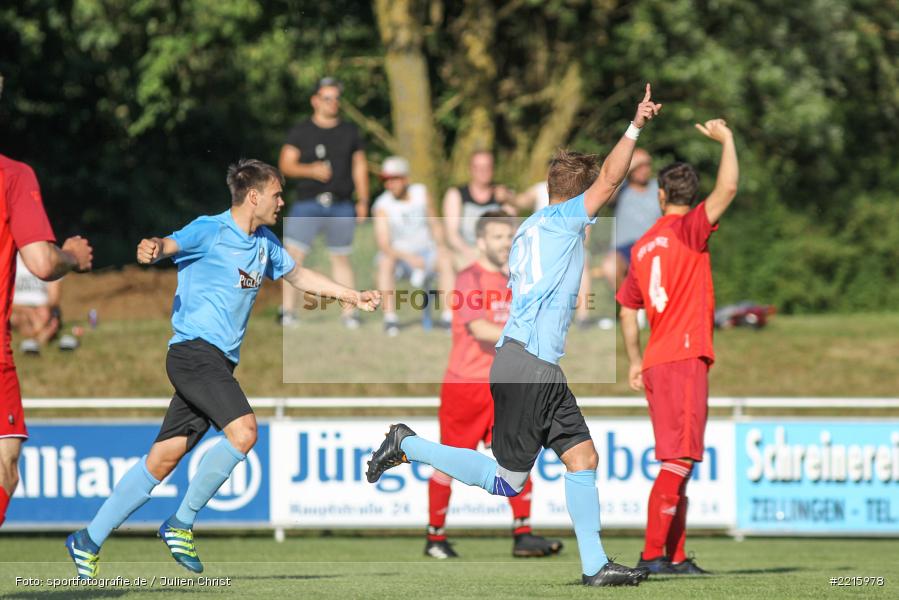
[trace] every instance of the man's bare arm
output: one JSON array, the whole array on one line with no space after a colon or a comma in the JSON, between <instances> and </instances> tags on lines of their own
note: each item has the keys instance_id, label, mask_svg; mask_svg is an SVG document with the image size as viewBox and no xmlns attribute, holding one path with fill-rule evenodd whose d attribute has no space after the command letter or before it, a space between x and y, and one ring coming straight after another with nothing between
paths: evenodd
<instances>
[{"instance_id":1,"label":"man's bare arm","mask_svg":"<svg viewBox=\"0 0 899 600\"><path fill-rule=\"evenodd\" d=\"M404 261L414 268L424 268L425 263L423 258L417 255L397 250L391 244L390 232L389 227L388 218L383 210L376 210L373 216L376 245L381 253L388 257Z\"/></svg>"},{"instance_id":2,"label":"man's bare arm","mask_svg":"<svg viewBox=\"0 0 899 600\"><path fill-rule=\"evenodd\" d=\"M531 186L514 196L512 203L515 208L519 210L535 210L537 198L535 191L535 186Z\"/></svg>"},{"instance_id":3,"label":"man's bare arm","mask_svg":"<svg viewBox=\"0 0 899 600\"><path fill-rule=\"evenodd\" d=\"M445 234L441 220L438 215L435 201L430 191L426 191L426 211L429 227L433 240L438 247L444 247L446 243L445 238Z\"/></svg>"},{"instance_id":4,"label":"man's bare arm","mask_svg":"<svg viewBox=\"0 0 899 600\"><path fill-rule=\"evenodd\" d=\"M92 249L87 240L79 236L74 236L66 240L61 248L51 242L45 241L34 242L26 245L19 249L22 259L29 271L39 278L45 281L55 281L70 272L84 272L90 270L92 263Z\"/></svg>"},{"instance_id":5,"label":"man's bare arm","mask_svg":"<svg viewBox=\"0 0 899 600\"><path fill-rule=\"evenodd\" d=\"M472 261L477 259L477 253L476 249L466 243L461 234L462 218L462 198L457 188L450 188L445 195L443 204L445 232L446 234L445 238L448 246L454 250L464 255Z\"/></svg>"},{"instance_id":6,"label":"man's bare arm","mask_svg":"<svg viewBox=\"0 0 899 600\"><path fill-rule=\"evenodd\" d=\"M696 124L696 128L704 135L722 144L722 154L715 186L705 203L705 209L710 223L714 226L729 207L737 193L739 176L739 165L733 135L723 119L715 119L706 122L704 125Z\"/></svg>"},{"instance_id":7,"label":"man's bare arm","mask_svg":"<svg viewBox=\"0 0 899 600\"><path fill-rule=\"evenodd\" d=\"M499 340L504 327L498 324L490 322L486 319L480 318L472 321L468 323L468 327L474 338L479 341L492 344L496 344Z\"/></svg>"},{"instance_id":8,"label":"man's bare arm","mask_svg":"<svg viewBox=\"0 0 899 600\"><path fill-rule=\"evenodd\" d=\"M304 267L297 266L284 276L285 280L298 290L322 297L338 299L342 305L351 305L367 312L374 311L380 303L381 295L379 291L367 291L361 292L344 286L321 274Z\"/></svg>"},{"instance_id":9,"label":"man's bare arm","mask_svg":"<svg viewBox=\"0 0 899 600\"><path fill-rule=\"evenodd\" d=\"M603 163L599 175L596 180L586 192L584 201L587 214L592 217L609 201L626 177L637 140L624 134ZM634 127L640 129L661 110L662 105L654 103L651 98L651 85L647 83L644 97L638 106L633 122Z\"/></svg>"},{"instance_id":10,"label":"man's bare arm","mask_svg":"<svg viewBox=\"0 0 899 600\"><path fill-rule=\"evenodd\" d=\"M352 156L352 177L354 184L357 198L356 205L356 213L357 219L362 220L368 216L370 196L367 158L363 150L356 150Z\"/></svg>"},{"instance_id":11,"label":"man's bare arm","mask_svg":"<svg viewBox=\"0 0 899 600\"><path fill-rule=\"evenodd\" d=\"M390 257L394 257L394 251L390 243L390 234L388 218L383 210L375 210L373 214L374 231L376 244L380 252Z\"/></svg>"},{"instance_id":12,"label":"man's bare arm","mask_svg":"<svg viewBox=\"0 0 899 600\"><path fill-rule=\"evenodd\" d=\"M622 305L620 313L620 319L622 334L629 361L629 373L628 378L631 389L637 391L643 388L642 375L642 359L640 341L639 326L637 316L637 310L623 306Z\"/></svg>"},{"instance_id":13,"label":"man's bare arm","mask_svg":"<svg viewBox=\"0 0 899 600\"><path fill-rule=\"evenodd\" d=\"M317 161L309 163L300 163L301 151L297 147L285 143L282 147L279 158L278 167L284 176L291 178L313 179L324 183L330 180L332 175L331 167L325 161Z\"/></svg>"}]
</instances>

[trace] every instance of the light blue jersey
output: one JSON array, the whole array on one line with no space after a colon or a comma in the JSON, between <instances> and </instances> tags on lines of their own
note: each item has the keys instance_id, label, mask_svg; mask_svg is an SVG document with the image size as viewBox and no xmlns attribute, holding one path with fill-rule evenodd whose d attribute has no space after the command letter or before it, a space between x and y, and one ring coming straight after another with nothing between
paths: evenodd
<instances>
[{"instance_id":1,"label":"light blue jersey","mask_svg":"<svg viewBox=\"0 0 899 600\"><path fill-rule=\"evenodd\" d=\"M565 202L550 205L535 213L522 224L516 233L510 255L510 277L508 285L513 295L510 314L497 347L501 346L505 336L520 341L530 353L545 361L557 364L564 354L565 340L577 299L585 260L584 243L587 225L594 223L596 219L587 216L583 194Z\"/></svg>"},{"instance_id":2,"label":"light blue jersey","mask_svg":"<svg viewBox=\"0 0 899 600\"><path fill-rule=\"evenodd\" d=\"M218 215L199 217L180 230L168 236L177 242L180 251L172 257L178 268L178 283L172 310L172 323L174 334L168 345L199 338L221 349L232 362L237 363L250 312L257 296L263 276L276 280L293 270L295 263L275 235L265 227L259 227L251 236L239 228L229 210Z\"/></svg>"}]
</instances>

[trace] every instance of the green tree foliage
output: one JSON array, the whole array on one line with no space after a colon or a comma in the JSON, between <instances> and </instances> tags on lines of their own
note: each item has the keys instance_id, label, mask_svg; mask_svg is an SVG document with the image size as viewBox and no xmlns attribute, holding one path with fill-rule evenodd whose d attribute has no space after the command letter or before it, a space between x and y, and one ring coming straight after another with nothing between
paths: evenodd
<instances>
[{"instance_id":1,"label":"green tree foliage","mask_svg":"<svg viewBox=\"0 0 899 600\"><path fill-rule=\"evenodd\" d=\"M29 161L38 173L57 236L85 232L95 242L98 265L121 264L132 260L135 242L143 236L172 230L197 214L223 211L229 201L224 182L226 166L240 156L255 156L274 163L286 129L309 110L309 90L322 73L340 71L347 81L348 96L370 113L384 114L388 111L383 75L369 76L379 63L379 47L367 5L337 0L325 3L259 2L244 0L24 0L0 6L0 72L5 76L5 91L0 103L1 152Z\"/></svg>"},{"instance_id":2,"label":"green tree foliage","mask_svg":"<svg viewBox=\"0 0 899 600\"><path fill-rule=\"evenodd\" d=\"M719 302L753 298L793 311L896 309L899 304L899 223L894 199L899 177L899 0L756 0L404 0L410 35L426 65L436 171L427 177L443 186L462 178L466 153L475 146L490 146L497 153L499 177L519 188L535 181L553 146L606 153L625 127L645 80L666 107L641 140L660 165L675 158L696 163L708 191L714 177L718 149L691 129L695 121L724 115L736 132L742 167L741 192L712 244ZM378 27L377 11L399 3L344 0L21 0L0 6L0 66L6 89L0 103L0 151L35 165L58 235L86 231L97 243L100 264L129 262L134 242L142 235L170 230L197 213L219 211L225 206L224 168L239 155L275 161L286 128L309 113L309 89L321 74L335 74L345 81L346 114L366 130L372 162L397 149L400 114L391 115L391 82L385 62L391 37Z\"/></svg>"}]
</instances>

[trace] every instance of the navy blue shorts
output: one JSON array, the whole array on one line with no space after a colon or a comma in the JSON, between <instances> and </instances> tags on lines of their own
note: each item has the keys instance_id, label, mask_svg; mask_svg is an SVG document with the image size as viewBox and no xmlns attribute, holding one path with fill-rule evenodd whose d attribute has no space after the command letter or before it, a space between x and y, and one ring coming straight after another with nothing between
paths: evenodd
<instances>
[{"instance_id":1,"label":"navy blue shorts","mask_svg":"<svg viewBox=\"0 0 899 600\"><path fill-rule=\"evenodd\" d=\"M327 248L332 255L349 255L351 251L355 227L355 207L352 201L335 201L328 207L321 206L315 199L299 201L293 204L287 217L284 221L284 244L295 246L307 254L319 233L324 233Z\"/></svg>"},{"instance_id":2,"label":"navy blue shorts","mask_svg":"<svg viewBox=\"0 0 899 600\"><path fill-rule=\"evenodd\" d=\"M492 437L492 450L498 464L508 470L525 473L530 471L543 448L550 448L560 457L569 449L591 438L587 425L560 367L538 358L527 351L521 342L506 337L504 343L498 350L490 371L490 389L494 404L494 423Z\"/></svg>"},{"instance_id":3,"label":"navy blue shorts","mask_svg":"<svg viewBox=\"0 0 899 600\"><path fill-rule=\"evenodd\" d=\"M188 450L192 449L207 432L211 423L219 431L232 421L253 411L239 384L233 376L235 366L220 349L198 337L193 340L172 344L169 348L166 360L166 370L175 392L165 416L156 441L160 442L177 436L186 436Z\"/></svg>"}]
</instances>

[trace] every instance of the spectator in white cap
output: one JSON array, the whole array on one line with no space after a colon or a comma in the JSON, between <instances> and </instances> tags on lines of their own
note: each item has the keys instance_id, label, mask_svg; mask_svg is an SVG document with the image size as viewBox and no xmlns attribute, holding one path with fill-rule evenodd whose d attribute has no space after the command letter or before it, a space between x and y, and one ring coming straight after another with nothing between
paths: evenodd
<instances>
[{"instance_id":1,"label":"spectator in white cap","mask_svg":"<svg viewBox=\"0 0 899 600\"><path fill-rule=\"evenodd\" d=\"M451 290L453 285L453 272L451 258L445 247L443 235L433 200L424 184L409 182L409 162L403 157L391 156L384 160L380 176L386 190L374 201L373 212L376 239L379 250L377 258L377 285L383 296L383 308L386 334L396 336L399 330L395 289L397 278L408 278L413 288L420 288L433 273L437 275L438 288L443 291ZM452 314L444 299L440 298L439 306L443 310L438 325L448 328L451 322Z\"/></svg>"}]
</instances>

